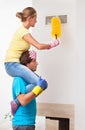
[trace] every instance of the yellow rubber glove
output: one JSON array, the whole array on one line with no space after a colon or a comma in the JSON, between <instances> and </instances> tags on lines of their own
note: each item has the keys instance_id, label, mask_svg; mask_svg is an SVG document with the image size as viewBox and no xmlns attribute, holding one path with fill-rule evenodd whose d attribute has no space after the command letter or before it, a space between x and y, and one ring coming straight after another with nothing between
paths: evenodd
<instances>
[{"instance_id":1,"label":"yellow rubber glove","mask_svg":"<svg viewBox=\"0 0 85 130\"><path fill-rule=\"evenodd\" d=\"M32 91L37 97L42 91L43 93L43 89L39 86L36 86Z\"/></svg>"},{"instance_id":2,"label":"yellow rubber glove","mask_svg":"<svg viewBox=\"0 0 85 130\"><path fill-rule=\"evenodd\" d=\"M38 85L34 87L34 89L32 91L36 96L40 94L42 91L43 93L43 89L44 91L48 86L48 84L46 80L41 78L41 76L38 81Z\"/></svg>"}]
</instances>

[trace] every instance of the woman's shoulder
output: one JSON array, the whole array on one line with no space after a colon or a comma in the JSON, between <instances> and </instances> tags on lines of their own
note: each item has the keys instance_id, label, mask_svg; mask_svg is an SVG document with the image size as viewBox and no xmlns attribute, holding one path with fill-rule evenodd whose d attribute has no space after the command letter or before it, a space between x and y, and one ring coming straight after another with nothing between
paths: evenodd
<instances>
[{"instance_id":1,"label":"woman's shoulder","mask_svg":"<svg viewBox=\"0 0 85 130\"><path fill-rule=\"evenodd\" d=\"M24 34L27 33L25 34L29 33L29 30L22 25L23 26L21 26L17 29L16 33L20 34Z\"/></svg>"}]
</instances>

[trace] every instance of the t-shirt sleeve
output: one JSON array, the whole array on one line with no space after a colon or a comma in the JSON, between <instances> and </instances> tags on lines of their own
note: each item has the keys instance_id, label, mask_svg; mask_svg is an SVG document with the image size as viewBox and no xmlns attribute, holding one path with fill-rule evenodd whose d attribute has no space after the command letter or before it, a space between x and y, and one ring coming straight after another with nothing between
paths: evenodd
<instances>
[{"instance_id":1,"label":"t-shirt sleeve","mask_svg":"<svg viewBox=\"0 0 85 130\"><path fill-rule=\"evenodd\" d=\"M13 81L13 97L16 98L19 94L24 93L22 94L26 93L25 83L23 79L19 77L15 77Z\"/></svg>"}]
</instances>

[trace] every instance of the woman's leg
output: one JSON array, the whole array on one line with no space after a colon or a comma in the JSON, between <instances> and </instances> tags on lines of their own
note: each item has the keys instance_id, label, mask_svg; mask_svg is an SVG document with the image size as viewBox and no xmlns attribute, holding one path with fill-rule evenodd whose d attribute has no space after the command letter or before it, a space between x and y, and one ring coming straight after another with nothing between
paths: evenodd
<instances>
[{"instance_id":1,"label":"woman's leg","mask_svg":"<svg viewBox=\"0 0 85 130\"><path fill-rule=\"evenodd\" d=\"M9 75L13 77L18 76L22 77L28 84L31 83L29 84L34 84L36 87L39 77L28 68L25 66L19 63L15 62L7 62L9 63L5 63L5 67L6 71Z\"/></svg>"}]
</instances>

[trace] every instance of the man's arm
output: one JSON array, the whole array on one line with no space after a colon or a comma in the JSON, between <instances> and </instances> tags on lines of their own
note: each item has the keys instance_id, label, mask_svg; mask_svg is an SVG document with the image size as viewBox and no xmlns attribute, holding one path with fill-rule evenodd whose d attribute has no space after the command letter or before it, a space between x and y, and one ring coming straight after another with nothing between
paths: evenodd
<instances>
[{"instance_id":1,"label":"man's arm","mask_svg":"<svg viewBox=\"0 0 85 130\"><path fill-rule=\"evenodd\" d=\"M20 105L24 106L28 104L32 99L36 97L45 90L48 86L48 85L47 81L41 78L39 78L38 85L33 88L31 92L25 93L24 94L24 90L21 94L19 87L17 88L19 89L18 94L16 91L17 95L17 96L15 100L11 101L11 111L13 115L17 112L16 111Z\"/></svg>"},{"instance_id":2,"label":"man's arm","mask_svg":"<svg viewBox=\"0 0 85 130\"><path fill-rule=\"evenodd\" d=\"M32 99L36 97L36 96L31 90L31 92L24 94L20 94L17 98L22 106L24 106L28 104Z\"/></svg>"},{"instance_id":3,"label":"man's arm","mask_svg":"<svg viewBox=\"0 0 85 130\"><path fill-rule=\"evenodd\" d=\"M43 90L45 90L46 89L48 85L47 81L41 78L39 78L38 85L34 87L32 91L28 93L24 94L20 94L17 98L22 106L24 106L28 103L34 98L39 95L39 94L43 92Z\"/></svg>"}]
</instances>

